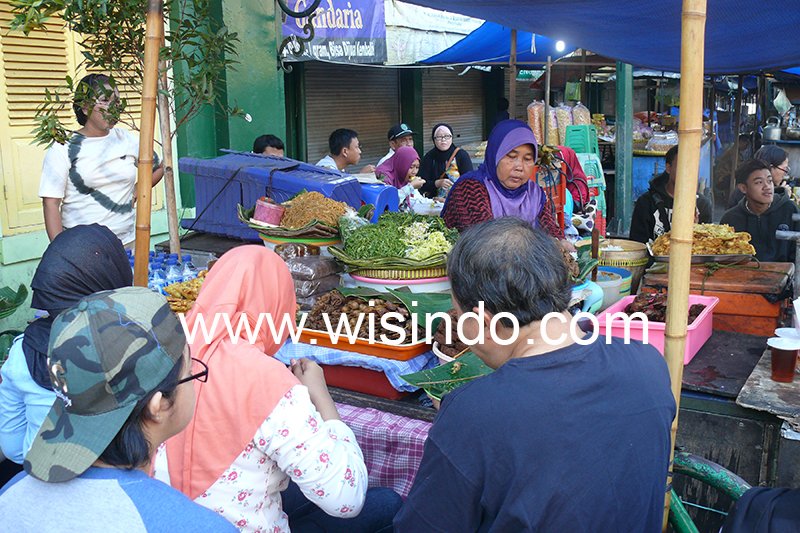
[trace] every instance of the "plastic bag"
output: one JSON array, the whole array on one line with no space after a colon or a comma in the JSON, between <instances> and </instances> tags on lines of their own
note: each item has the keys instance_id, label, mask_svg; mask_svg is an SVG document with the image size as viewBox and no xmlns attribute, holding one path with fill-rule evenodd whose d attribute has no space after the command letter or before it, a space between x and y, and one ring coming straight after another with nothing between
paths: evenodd
<instances>
[{"instance_id":1,"label":"plastic bag","mask_svg":"<svg viewBox=\"0 0 800 533\"><path fill-rule=\"evenodd\" d=\"M311 311L319 298L324 294L319 293L306 297L297 297L296 300L297 304L300 308L301 311L306 312Z\"/></svg>"},{"instance_id":2,"label":"plastic bag","mask_svg":"<svg viewBox=\"0 0 800 533\"><path fill-rule=\"evenodd\" d=\"M581 100L581 82L566 82L565 87L565 100L577 101Z\"/></svg>"},{"instance_id":3,"label":"plastic bag","mask_svg":"<svg viewBox=\"0 0 800 533\"><path fill-rule=\"evenodd\" d=\"M646 147L647 150L657 152L667 152L669 149L678 144L678 134L673 131L662 133L655 133L651 139L647 142Z\"/></svg>"},{"instance_id":4,"label":"plastic bag","mask_svg":"<svg viewBox=\"0 0 800 533\"><path fill-rule=\"evenodd\" d=\"M566 140L566 130L567 126L572 125L572 110L569 106L562 104L556 108L556 114L559 144L563 144Z\"/></svg>"},{"instance_id":5,"label":"plastic bag","mask_svg":"<svg viewBox=\"0 0 800 533\"><path fill-rule=\"evenodd\" d=\"M573 120L573 125L591 125L591 114L588 108L581 103L577 103L572 110Z\"/></svg>"},{"instance_id":6,"label":"plastic bag","mask_svg":"<svg viewBox=\"0 0 800 533\"><path fill-rule=\"evenodd\" d=\"M329 292L340 285L341 277L337 274L328 276L314 280L303 280L295 279L294 284L296 297L303 298L318 294Z\"/></svg>"},{"instance_id":7,"label":"plastic bag","mask_svg":"<svg viewBox=\"0 0 800 533\"><path fill-rule=\"evenodd\" d=\"M326 256L309 256L305 257L299 257L293 258L287 261L287 265L292 276L296 280L317 280L331 275L340 273L343 269L340 265L334 258Z\"/></svg>"},{"instance_id":8,"label":"plastic bag","mask_svg":"<svg viewBox=\"0 0 800 533\"><path fill-rule=\"evenodd\" d=\"M274 251L285 261L297 257L316 256L320 256L320 248L316 246L299 243L286 243L284 244L279 244L274 247Z\"/></svg>"},{"instance_id":9,"label":"plastic bag","mask_svg":"<svg viewBox=\"0 0 800 533\"><path fill-rule=\"evenodd\" d=\"M370 224L368 219L360 217L356 211L349 209L346 213L339 218L339 230L343 245L346 246L348 238L352 235L353 232L359 228Z\"/></svg>"},{"instance_id":10,"label":"plastic bag","mask_svg":"<svg viewBox=\"0 0 800 533\"><path fill-rule=\"evenodd\" d=\"M546 144L551 145L560 145L558 122L557 116L556 109L551 107L549 110L548 123L548 128L547 133Z\"/></svg>"},{"instance_id":11,"label":"plastic bag","mask_svg":"<svg viewBox=\"0 0 800 533\"><path fill-rule=\"evenodd\" d=\"M528 105L527 110L528 124L533 132L537 142L540 145L544 144L544 124L543 120L545 105L543 101L535 101Z\"/></svg>"}]
</instances>

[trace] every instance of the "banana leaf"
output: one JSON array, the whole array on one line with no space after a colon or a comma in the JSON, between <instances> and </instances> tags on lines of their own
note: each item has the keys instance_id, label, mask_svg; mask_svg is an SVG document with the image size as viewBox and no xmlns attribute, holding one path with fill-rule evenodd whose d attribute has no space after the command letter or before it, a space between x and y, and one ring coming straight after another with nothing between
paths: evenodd
<instances>
[{"instance_id":1,"label":"banana leaf","mask_svg":"<svg viewBox=\"0 0 800 533\"><path fill-rule=\"evenodd\" d=\"M28 290L24 285L20 285L16 292L8 286L0 288L0 319L8 317L25 302L28 294Z\"/></svg>"},{"instance_id":2,"label":"banana leaf","mask_svg":"<svg viewBox=\"0 0 800 533\"><path fill-rule=\"evenodd\" d=\"M329 226L317 220L313 220L301 228L288 228L277 226L273 227L251 222L256 208L249 209L245 209L241 204L237 204L237 214L240 221L261 234L270 237L299 238L333 238L338 236L339 231L337 227Z\"/></svg>"},{"instance_id":3,"label":"banana leaf","mask_svg":"<svg viewBox=\"0 0 800 533\"><path fill-rule=\"evenodd\" d=\"M375 298L379 298L404 305L416 318L418 324L424 327L426 315L431 315L435 313L446 313L452 309L452 303L451 296L447 293L412 293L408 287L401 287L397 289L389 289L387 293L382 292L369 288L362 287L350 288L341 287L337 289L343 296L354 296L366 301ZM432 322L430 334L432 339L441 318L437 318Z\"/></svg>"},{"instance_id":4,"label":"banana leaf","mask_svg":"<svg viewBox=\"0 0 800 533\"><path fill-rule=\"evenodd\" d=\"M599 260L592 258L589 250L581 250L578 255L577 262L580 269L580 272L578 276L573 278L574 283L579 283L583 282L593 269L599 265Z\"/></svg>"},{"instance_id":5,"label":"banana leaf","mask_svg":"<svg viewBox=\"0 0 800 533\"><path fill-rule=\"evenodd\" d=\"M400 377L409 384L422 388L428 395L437 400L441 400L444 395L460 386L493 372L479 357L472 352L467 352L456 360L440 366Z\"/></svg>"},{"instance_id":6,"label":"banana leaf","mask_svg":"<svg viewBox=\"0 0 800 533\"><path fill-rule=\"evenodd\" d=\"M398 257L384 257L364 259L357 259L350 256L340 247L333 245L328 248L329 253L351 268L365 268L374 269L378 268L395 269L414 269L438 267L446 266L447 257L446 254L440 254L421 260L416 260Z\"/></svg>"},{"instance_id":7,"label":"banana leaf","mask_svg":"<svg viewBox=\"0 0 800 533\"><path fill-rule=\"evenodd\" d=\"M7 359L9 352L15 338L23 332L20 331L9 330L0 333L0 368L4 364Z\"/></svg>"}]
</instances>

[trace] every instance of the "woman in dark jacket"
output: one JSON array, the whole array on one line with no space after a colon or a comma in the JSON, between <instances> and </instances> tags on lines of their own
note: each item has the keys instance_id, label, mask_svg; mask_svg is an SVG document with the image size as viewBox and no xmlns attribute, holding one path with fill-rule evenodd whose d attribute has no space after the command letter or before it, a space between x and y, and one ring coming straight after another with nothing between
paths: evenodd
<instances>
[{"instance_id":1,"label":"woman in dark jacket","mask_svg":"<svg viewBox=\"0 0 800 533\"><path fill-rule=\"evenodd\" d=\"M440 123L434 126L432 133L432 139L434 143L434 147L426 153L421 162L419 176L427 181L419 191L424 195L434 199L438 194L439 189L449 190L455 182L451 177L457 177L473 170L473 165L469 154L455 145L453 141L454 137L453 130L448 124Z\"/></svg>"}]
</instances>

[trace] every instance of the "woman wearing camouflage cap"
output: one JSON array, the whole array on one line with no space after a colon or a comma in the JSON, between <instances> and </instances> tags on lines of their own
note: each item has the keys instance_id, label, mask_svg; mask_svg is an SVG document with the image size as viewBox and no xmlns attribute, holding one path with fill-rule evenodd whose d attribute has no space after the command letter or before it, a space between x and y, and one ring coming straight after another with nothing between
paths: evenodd
<instances>
[{"instance_id":1,"label":"woman wearing camouflage cap","mask_svg":"<svg viewBox=\"0 0 800 533\"><path fill-rule=\"evenodd\" d=\"M76 306L61 313L53 323L49 345L48 369L57 398L26 456L22 472L0 491L0 513L5 531L179 531L208 532L235 530L228 522L160 482L149 477L150 459L161 442L183 430L194 412L194 380L207 380L207 370L200 364L193 368L180 323L162 297L144 288L132 287L97 293L80 301Z\"/></svg>"},{"instance_id":2,"label":"woman wearing camouflage cap","mask_svg":"<svg viewBox=\"0 0 800 533\"><path fill-rule=\"evenodd\" d=\"M132 285L132 275L128 258L121 242L111 230L98 224L76 226L60 233L46 249L31 282L33 308L48 311L48 316L34 321L25 329L24 334L16 338L10 350L8 359L0 371L0 447L7 458L21 465L23 459L55 399L47 366L47 350L51 327L55 318L64 310L73 306L82 298L96 292L121 288Z\"/></svg>"}]
</instances>

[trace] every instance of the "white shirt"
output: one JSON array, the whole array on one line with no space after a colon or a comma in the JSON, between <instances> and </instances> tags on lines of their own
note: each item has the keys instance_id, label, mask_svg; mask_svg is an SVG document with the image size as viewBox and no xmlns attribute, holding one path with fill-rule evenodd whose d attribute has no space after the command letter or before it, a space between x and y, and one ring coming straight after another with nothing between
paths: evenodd
<instances>
[{"instance_id":1,"label":"white shirt","mask_svg":"<svg viewBox=\"0 0 800 533\"><path fill-rule=\"evenodd\" d=\"M335 161L332 156L329 154L322 159L316 163L316 166L324 168L328 168L334 170L339 171Z\"/></svg>"},{"instance_id":2,"label":"white shirt","mask_svg":"<svg viewBox=\"0 0 800 533\"><path fill-rule=\"evenodd\" d=\"M242 531L279 533L290 532L286 514L282 510L280 492L287 487L290 477L300 488L307 499L331 516L350 518L358 515L363 507L368 485L368 475L362 452L351 429L339 420L323 421L310 399L307 387L297 385L288 391L258 430L243 452L215 483L193 501L220 514ZM154 477L169 485L168 463L165 446L161 446L156 455Z\"/></svg>"},{"instance_id":3,"label":"white shirt","mask_svg":"<svg viewBox=\"0 0 800 533\"><path fill-rule=\"evenodd\" d=\"M380 165L390 158L396 153L393 149L390 149L388 153L382 158L379 160L377 165L376 166Z\"/></svg>"},{"instance_id":4,"label":"white shirt","mask_svg":"<svg viewBox=\"0 0 800 533\"><path fill-rule=\"evenodd\" d=\"M113 128L108 135L101 137L86 137L77 133L65 144L52 144L45 156L39 190L40 198L62 198L61 211L63 228L70 228L78 225L96 223L106 226L113 231L125 245L135 239L135 212L133 200L137 175L138 137L122 128ZM154 166L159 166L156 156Z\"/></svg>"}]
</instances>

